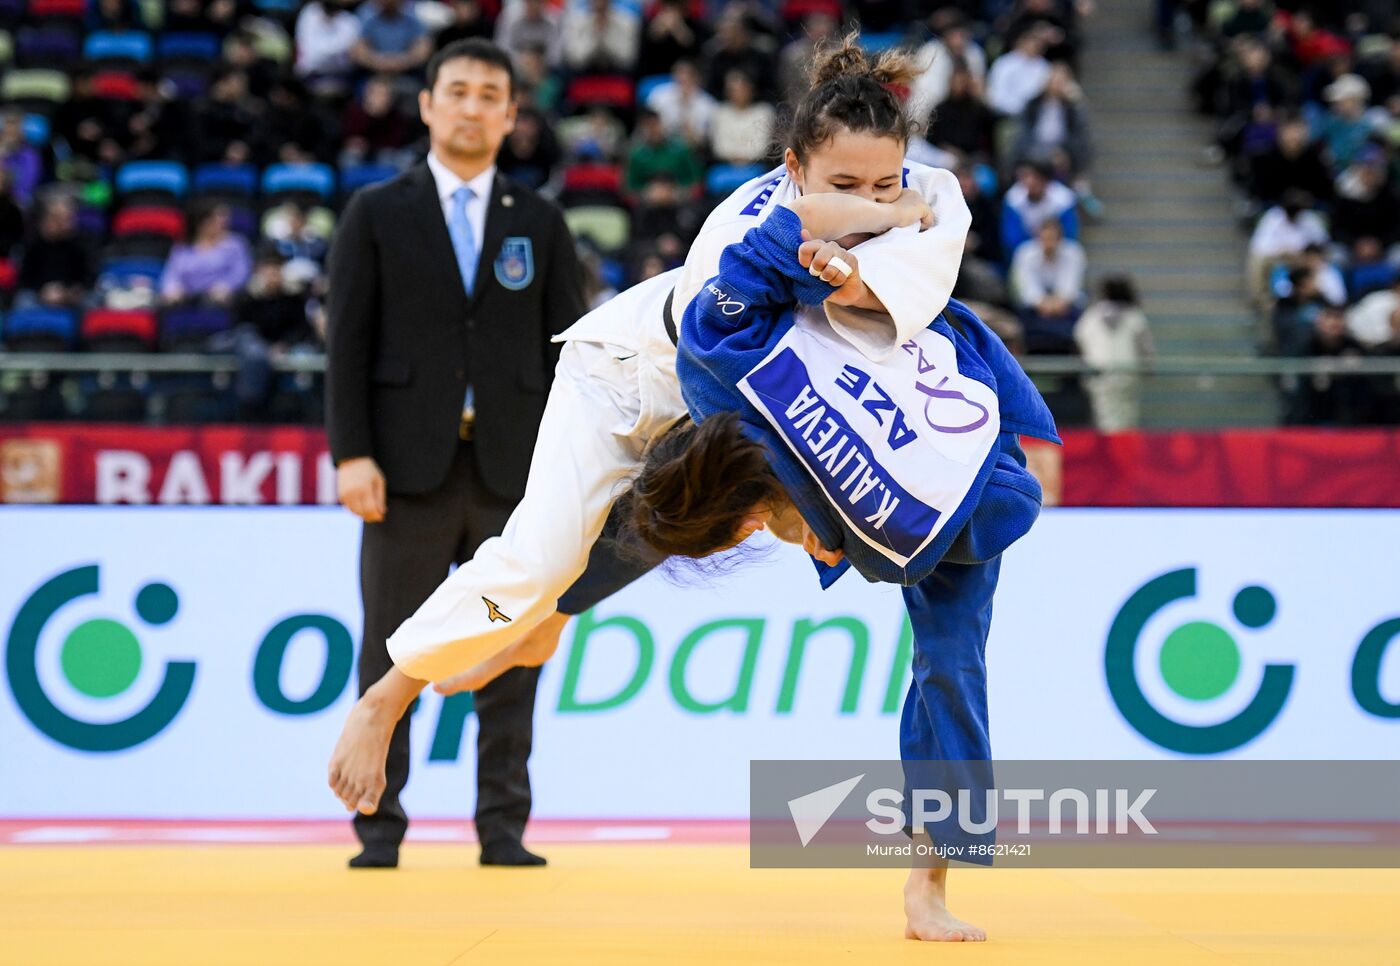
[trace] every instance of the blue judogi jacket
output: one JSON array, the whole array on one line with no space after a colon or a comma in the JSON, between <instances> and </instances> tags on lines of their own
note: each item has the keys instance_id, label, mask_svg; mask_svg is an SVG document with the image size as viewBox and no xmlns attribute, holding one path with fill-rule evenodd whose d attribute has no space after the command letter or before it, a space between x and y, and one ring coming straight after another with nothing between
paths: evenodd
<instances>
[{"instance_id":1,"label":"blue judogi jacket","mask_svg":"<svg viewBox=\"0 0 1400 966\"><path fill-rule=\"evenodd\" d=\"M900 347L907 358L871 362L837 337L824 341L818 325L803 343L795 305L818 306L836 289L799 266L800 219L784 207L723 252L719 273L687 308L679 332L677 372L690 414L697 423L718 412L738 412L745 435L766 445L774 471L809 526L828 549L842 549L846 559L836 568L817 563L824 588L852 566L869 581L917 585L944 559L960 564L991 560L1029 529L1041 509L1041 486L1026 469L1018 434L1060 443L1048 406L997 335L960 302L952 301L928 329ZM930 499L928 474L948 477L940 496ZM899 384L903 394L880 388L880 381ZM957 426L941 413L962 412Z\"/></svg>"}]
</instances>

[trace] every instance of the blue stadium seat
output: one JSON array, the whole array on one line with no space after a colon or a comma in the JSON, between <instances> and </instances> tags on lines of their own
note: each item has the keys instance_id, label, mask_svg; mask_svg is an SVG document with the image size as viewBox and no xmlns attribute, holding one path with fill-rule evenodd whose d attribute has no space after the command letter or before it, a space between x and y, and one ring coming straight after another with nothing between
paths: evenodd
<instances>
[{"instance_id":1,"label":"blue stadium seat","mask_svg":"<svg viewBox=\"0 0 1400 966\"><path fill-rule=\"evenodd\" d=\"M41 114L28 114L23 118L22 125L25 138L28 143L37 147L43 147L49 143L51 134L50 119Z\"/></svg>"},{"instance_id":2,"label":"blue stadium seat","mask_svg":"<svg viewBox=\"0 0 1400 966\"><path fill-rule=\"evenodd\" d=\"M25 68L66 68L74 66L80 61L82 48L81 35L72 27L59 25L35 27L29 26L21 28L16 35L14 53L16 64Z\"/></svg>"},{"instance_id":3,"label":"blue stadium seat","mask_svg":"<svg viewBox=\"0 0 1400 966\"><path fill-rule=\"evenodd\" d=\"M151 60L153 47L150 35L139 32L112 32L100 31L88 35L83 46L83 57L89 61L119 61L135 63L145 63Z\"/></svg>"},{"instance_id":4,"label":"blue stadium seat","mask_svg":"<svg viewBox=\"0 0 1400 966\"><path fill-rule=\"evenodd\" d=\"M210 163L199 165L193 172L193 191L197 194L213 194L234 195L250 198L257 193L259 175L256 166L248 164L235 164Z\"/></svg>"},{"instance_id":5,"label":"blue stadium seat","mask_svg":"<svg viewBox=\"0 0 1400 966\"><path fill-rule=\"evenodd\" d=\"M177 98L189 101L194 101L205 96L211 85L210 79L207 74L197 69L171 69L163 72L162 77L173 86Z\"/></svg>"},{"instance_id":6,"label":"blue stadium seat","mask_svg":"<svg viewBox=\"0 0 1400 966\"><path fill-rule=\"evenodd\" d=\"M67 309L43 306L14 309L5 320L3 334L5 344L11 351L63 351L71 348L76 341L78 320L74 312Z\"/></svg>"},{"instance_id":7,"label":"blue stadium seat","mask_svg":"<svg viewBox=\"0 0 1400 966\"><path fill-rule=\"evenodd\" d=\"M253 0L254 7L261 11L265 12L289 14L295 12L301 4L301 0Z\"/></svg>"},{"instance_id":8,"label":"blue stadium seat","mask_svg":"<svg viewBox=\"0 0 1400 966\"><path fill-rule=\"evenodd\" d=\"M721 196L728 195L748 181L765 173L767 169L762 165L717 165L710 168L706 175L705 183L707 193L713 196Z\"/></svg>"},{"instance_id":9,"label":"blue stadium seat","mask_svg":"<svg viewBox=\"0 0 1400 966\"><path fill-rule=\"evenodd\" d=\"M165 349L178 351L183 350L202 349L210 336L228 330L234 322L228 310L214 306L169 307L160 315L160 341Z\"/></svg>"},{"instance_id":10,"label":"blue stadium seat","mask_svg":"<svg viewBox=\"0 0 1400 966\"><path fill-rule=\"evenodd\" d=\"M179 198L183 197L188 187L188 174L184 165L177 162L167 161L137 161L126 163L119 168L116 175L116 188L119 194L130 194L138 192L160 192Z\"/></svg>"},{"instance_id":11,"label":"blue stadium seat","mask_svg":"<svg viewBox=\"0 0 1400 966\"><path fill-rule=\"evenodd\" d=\"M669 74L659 74L641 78L638 82L636 90L636 101L639 106L644 106L652 93L658 88L670 82L671 78Z\"/></svg>"},{"instance_id":12,"label":"blue stadium seat","mask_svg":"<svg viewBox=\"0 0 1400 966\"><path fill-rule=\"evenodd\" d=\"M164 268L163 260L156 258L134 257L113 258L103 264L99 277L99 286L104 282L120 286L126 286L136 279L146 279L153 286L157 284Z\"/></svg>"},{"instance_id":13,"label":"blue stadium seat","mask_svg":"<svg viewBox=\"0 0 1400 966\"><path fill-rule=\"evenodd\" d=\"M860 38L860 45L866 52L878 54L898 47L906 41L906 34L899 32L863 34Z\"/></svg>"},{"instance_id":14,"label":"blue stadium seat","mask_svg":"<svg viewBox=\"0 0 1400 966\"><path fill-rule=\"evenodd\" d=\"M220 41L216 34L195 32L175 32L162 35L157 41L157 54L162 61L189 61L210 62L217 61L221 55Z\"/></svg>"},{"instance_id":15,"label":"blue stadium seat","mask_svg":"<svg viewBox=\"0 0 1400 966\"><path fill-rule=\"evenodd\" d=\"M272 164L264 171L262 183L263 192L269 195L294 192L316 193L323 199L330 200L335 188L335 172L329 165L318 163L298 163L294 164Z\"/></svg>"},{"instance_id":16,"label":"blue stadium seat","mask_svg":"<svg viewBox=\"0 0 1400 966\"><path fill-rule=\"evenodd\" d=\"M347 196L356 190L367 185L390 179L398 174L398 170L390 165L361 164L344 167L341 173L341 189Z\"/></svg>"}]
</instances>

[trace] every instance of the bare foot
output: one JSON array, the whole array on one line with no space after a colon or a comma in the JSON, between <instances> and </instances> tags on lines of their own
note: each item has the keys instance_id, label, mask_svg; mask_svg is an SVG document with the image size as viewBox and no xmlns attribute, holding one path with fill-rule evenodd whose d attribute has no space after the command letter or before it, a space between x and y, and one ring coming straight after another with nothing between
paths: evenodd
<instances>
[{"instance_id":1,"label":"bare foot","mask_svg":"<svg viewBox=\"0 0 1400 966\"><path fill-rule=\"evenodd\" d=\"M351 710L335 748L329 766L328 783L347 810L371 814L375 813L386 785L386 758L392 734L398 719L366 697L361 697Z\"/></svg>"},{"instance_id":2,"label":"bare foot","mask_svg":"<svg viewBox=\"0 0 1400 966\"><path fill-rule=\"evenodd\" d=\"M476 691L513 667L537 667L545 663L556 652L562 630L570 616L556 612L545 619L522 638L501 651L465 671L434 684L432 689L443 696L468 691Z\"/></svg>"},{"instance_id":3,"label":"bare foot","mask_svg":"<svg viewBox=\"0 0 1400 966\"><path fill-rule=\"evenodd\" d=\"M912 869L904 890L904 903L907 921L904 938L938 942L979 942L987 940L983 930L952 915L946 905L946 866L940 869Z\"/></svg>"}]
</instances>

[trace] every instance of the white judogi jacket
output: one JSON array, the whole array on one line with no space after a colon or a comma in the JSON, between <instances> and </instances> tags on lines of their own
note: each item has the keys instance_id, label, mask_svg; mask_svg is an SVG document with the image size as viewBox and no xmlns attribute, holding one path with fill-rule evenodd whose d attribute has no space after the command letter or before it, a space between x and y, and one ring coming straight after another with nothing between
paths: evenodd
<instances>
[{"instance_id":1,"label":"white judogi jacket","mask_svg":"<svg viewBox=\"0 0 1400 966\"><path fill-rule=\"evenodd\" d=\"M691 249L685 266L637 285L584 316L555 340L566 343L539 433L526 492L500 537L485 541L472 560L459 567L388 640L388 651L398 668L411 677L434 681L464 671L514 642L554 610L557 599L581 574L614 500L635 471L650 440L688 412L675 374L676 349L661 320L669 296L676 325L705 283L717 273L722 252L798 192L781 166L741 187L711 213ZM972 219L953 173L907 161L905 180L932 205L938 223L923 232L913 226L889 232L856 246L863 279L889 310L887 315L829 305L824 307L834 331L871 359L885 358L948 306Z\"/></svg>"}]
</instances>

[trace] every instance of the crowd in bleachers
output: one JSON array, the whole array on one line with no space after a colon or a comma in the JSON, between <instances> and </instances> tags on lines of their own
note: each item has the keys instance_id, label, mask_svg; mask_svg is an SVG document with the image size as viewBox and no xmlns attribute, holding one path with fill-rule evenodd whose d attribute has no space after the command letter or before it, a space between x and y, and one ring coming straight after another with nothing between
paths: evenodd
<instances>
[{"instance_id":1,"label":"crowd in bleachers","mask_svg":"<svg viewBox=\"0 0 1400 966\"><path fill-rule=\"evenodd\" d=\"M1231 0L1188 5L1208 46L1193 87L1200 110L1218 116L1221 128L1209 159L1225 164L1240 190L1251 227L1247 286L1261 317L1261 341L1268 352L1293 357L1400 357L1400 167L1400 5L1393 0L1331 0L1321 3L1280 0ZM1317 376L1284 381L1289 422L1345 424L1400 421L1400 387L1393 376Z\"/></svg>"},{"instance_id":2,"label":"crowd in bleachers","mask_svg":"<svg viewBox=\"0 0 1400 966\"><path fill-rule=\"evenodd\" d=\"M0 294L5 304L0 339L8 350L191 350L234 353L244 362L236 376L218 376L212 394L193 377L92 376L67 389L32 376L0 386L3 418L319 419L319 396L309 375L277 376L268 361L282 354L317 350L324 323L325 260L338 209L356 188L390 176L422 157L427 144L414 99L432 51L462 37L491 37L510 53L518 74L519 120L499 156L503 172L558 199L586 257L593 303L680 262L713 202L779 161L784 101L800 89L813 46L855 24L872 50L907 43L931 66L905 95L922 133L910 155L957 171L975 218L957 296L974 304L1018 352L1077 352L1075 324L1088 303L1079 217L1098 210L1088 182L1094 154L1085 100L1075 81L1083 0L313 0L0 0Z\"/></svg>"}]
</instances>

